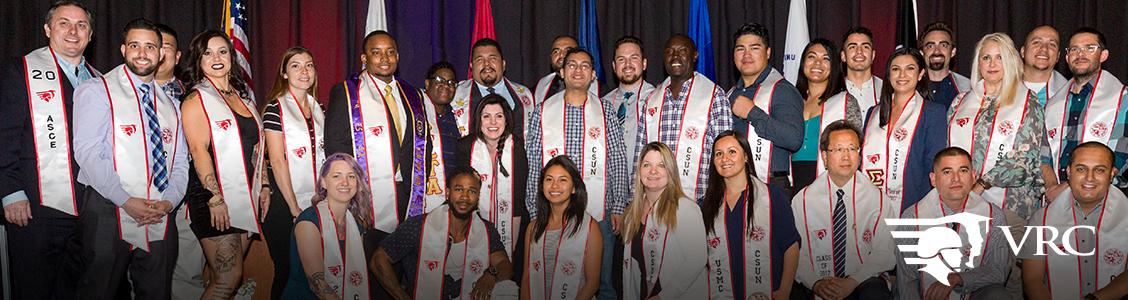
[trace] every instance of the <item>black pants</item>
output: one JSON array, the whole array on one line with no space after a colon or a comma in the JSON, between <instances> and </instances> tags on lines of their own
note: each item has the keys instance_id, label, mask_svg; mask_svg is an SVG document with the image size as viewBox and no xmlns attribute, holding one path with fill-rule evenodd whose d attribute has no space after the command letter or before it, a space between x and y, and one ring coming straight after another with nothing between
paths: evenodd
<instances>
[{"instance_id":1,"label":"black pants","mask_svg":"<svg viewBox=\"0 0 1128 300\"><path fill-rule=\"evenodd\" d=\"M28 225L23 227L13 224L6 224L7 241L10 269L11 299L75 299L75 283L82 269L82 262L79 256L81 245L77 235L77 219L53 218L35 218L28 219Z\"/></svg>"},{"instance_id":2,"label":"black pants","mask_svg":"<svg viewBox=\"0 0 1128 300\"><path fill-rule=\"evenodd\" d=\"M77 292L80 298L97 299L113 299L118 293L118 288L128 272L133 288L133 294L138 299L169 299L171 295L171 278L177 256L178 246L175 223L170 219L166 220L166 233L163 240L150 242L148 252L141 249L132 249L131 245L121 239L121 232L118 221L118 207L91 188L85 194L85 211L80 215L78 232L83 246L81 255L86 267L78 281ZM130 216L122 214L123 218Z\"/></svg>"},{"instance_id":3,"label":"black pants","mask_svg":"<svg viewBox=\"0 0 1128 300\"><path fill-rule=\"evenodd\" d=\"M786 172L775 172L769 177L768 184L775 187L780 189L787 195L789 200L794 196L795 192L793 189L788 176Z\"/></svg>"},{"instance_id":4,"label":"black pants","mask_svg":"<svg viewBox=\"0 0 1128 300\"><path fill-rule=\"evenodd\" d=\"M893 295L886 284L884 279L880 277L872 277L865 280L858 285L850 295L844 298L848 300L886 299L892 299ZM813 290L797 282L793 286L791 296L792 299L814 299L815 295Z\"/></svg>"},{"instance_id":5,"label":"black pants","mask_svg":"<svg viewBox=\"0 0 1128 300\"><path fill-rule=\"evenodd\" d=\"M288 204L279 192L272 190L271 199L268 210L262 225L263 237L267 245L269 254L273 262L274 268L274 275L271 288L271 298L275 299L281 296L288 280L290 269L290 241L294 225L294 220L290 212Z\"/></svg>"}]
</instances>

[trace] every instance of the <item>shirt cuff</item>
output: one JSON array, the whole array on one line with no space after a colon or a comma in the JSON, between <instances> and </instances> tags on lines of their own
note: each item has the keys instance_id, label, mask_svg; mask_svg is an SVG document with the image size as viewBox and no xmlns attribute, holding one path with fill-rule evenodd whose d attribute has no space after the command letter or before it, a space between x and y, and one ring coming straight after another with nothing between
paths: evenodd
<instances>
[{"instance_id":1,"label":"shirt cuff","mask_svg":"<svg viewBox=\"0 0 1128 300\"><path fill-rule=\"evenodd\" d=\"M758 107L754 106L748 113L744 118L750 122L754 120L759 120L769 118L771 117L768 114Z\"/></svg>"},{"instance_id":2,"label":"shirt cuff","mask_svg":"<svg viewBox=\"0 0 1128 300\"><path fill-rule=\"evenodd\" d=\"M3 206L6 207L9 205L19 201L25 201L30 200L23 189L10 194L6 196L1 199Z\"/></svg>"}]
</instances>

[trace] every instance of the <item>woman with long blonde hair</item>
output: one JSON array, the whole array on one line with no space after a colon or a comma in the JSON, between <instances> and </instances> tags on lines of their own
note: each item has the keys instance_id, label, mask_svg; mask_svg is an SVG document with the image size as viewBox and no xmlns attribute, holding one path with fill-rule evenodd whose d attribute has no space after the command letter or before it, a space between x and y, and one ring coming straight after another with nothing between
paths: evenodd
<instances>
[{"instance_id":1,"label":"woman with long blonde hair","mask_svg":"<svg viewBox=\"0 0 1128 300\"><path fill-rule=\"evenodd\" d=\"M685 195L680 185L676 161L669 147L659 142L650 142L640 150L633 200L626 209L622 231L624 246L622 293L623 299L648 299L654 297L669 299L680 299L699 296L707 294L706 264L707 260L704 223L697 203Z\"/></svg>"}]
</instances>

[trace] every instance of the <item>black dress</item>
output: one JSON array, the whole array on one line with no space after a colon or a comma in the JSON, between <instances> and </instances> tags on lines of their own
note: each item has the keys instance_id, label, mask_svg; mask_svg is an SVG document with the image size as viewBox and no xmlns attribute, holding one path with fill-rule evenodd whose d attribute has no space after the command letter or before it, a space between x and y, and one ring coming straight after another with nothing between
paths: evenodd
<instances>
[{"instance_id":1,"label":"black dress","mask_svg":"<svg viewBox=\"0 0 1128 300\"><path fill-rule=\"evenodd\" d=\"M195 234L200 239L235 233L245 233L245 230L232 227L222 232L212 226L210 211L207 202L212 198L213 194L203 186L193 164L189 170L189 179L186 193L188 202L189 215L191 219L191 228ZM248 176L247 180L249 185L255 172L254 162L251 158L254 153L254 148L259 139L258 122L252 117L245 117L234 113L237 126L242 138L240 142L243 152L244 167ZM207 152L214 156L214 150L210 145ZM213 159L213 171L215 167Z\"/></svg>"}]
</instances>

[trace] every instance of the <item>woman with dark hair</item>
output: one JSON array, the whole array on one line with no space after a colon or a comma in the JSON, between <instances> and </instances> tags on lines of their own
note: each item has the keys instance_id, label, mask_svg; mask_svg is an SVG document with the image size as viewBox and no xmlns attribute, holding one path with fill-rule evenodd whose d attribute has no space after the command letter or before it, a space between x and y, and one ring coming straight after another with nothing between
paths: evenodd
<instances>
[{"instance_id":1,"label":"woman with dark hair","mask_svg":"<svg viewBox=\"0 0 1128 300\"><path fill-rule=\"evenodd\" d=\"M559 155L548 161L541 176L535 207L542 214L531 222L525 231L525 256L527 260L525 274L521 280L522 299L546 299L551 298L582 299L592 299L599 289L602 249L603 242L598 225L592 216L586 212L587 196L586 187L574 162L566 155Z\"/></svg>"},{"instance_id":2,"label":"woman with dark hair","mask_svg":"<svg viewBox=\"0 0 1128 300\"><path fill-rule=\"evenodd\" d=\"M377 248L380 232L372 228L371 190L367 183L365 172L351 155L340 153L329 156L317 175L318 184L310 206L302 211L297 218L289 247L290 251L288 259L294 268L286 277L275 277L275 281L284 282L284 292L275 294L274 298L298 299L370 299L374 297L371 288L375 287L374 277L367 270L367 260Z\"/></svg>"},{"instance_id":3,"label":"woman with dark hair","mask_svg":"<svg viewBox=\"0 0 1128 300\"><path fill-rule=\"evenodd\" d=\"M301 211L311 206L311 201L316 191L317 172L325 159L323 148L324 115L316 99L317 75L312 55L306 48L292 47L285 52L275 75L275 82L265 101L257 103L263 115L263 124L267 153L270 164L268 175L271 188L269 204L264 204L263 232L274 266L275 278L285 278L289 270L289 252L288 241L294 225L294 220ZM280 295L286 281L276 280L272 284L271 295Z\"/></svg>"},{"instance_id":4,"label":"woman with dark hair","mask_svg":"<svg viewBox=\"0 0 1128 300\"><path fill-rule=\"evenodd\" d=\"M919 201L932 189L928 174L932 169L932 158L941 150L947 147L947 108L931 101L928 84L920 84L925 75L925 62L918 49L906 47L895 50L889 57L885 78L878 105L870 109L865 121L862 170L898 210L897 214Z\"/></svg>"},{"instance_id":5,"label":"woman with dark hair","mask_svg":"<svg viewBox=\"0 0 1128 300\"><path fill-rule=\"evenodd\" d=\"M799 235L794 226L794 218L787 195L780 189L768 185L756 177L750 156L752 148L743 136L732 131L726 131L719 134L713 144L713 160L709 174L709 182L701 208L707 235L710 296L715 299L789 299L798 265L799 249ZM746 271L745 264L765 264L768 268L754 268L752 272Z\"/></svg>"},{"instance_id":6,"label":"woman with dark hair","mask_svg":"<svg viewBox=\"0 0 1128 300\"><path fill-rule=\"evenodd\" d=\"M209 30L198 35L190 42L185 71L189 81L195 85L181 104L184 129L193 163L191 167L187 193L188 208L192 219L192 229L201 242L212 276L205 290L205 297L224 299L232 297L242 278L243 258L249 243L248 234L260 232L258 221L259 205L269 198L270 187L262 181L265 171L263 167L263 146L260 122L251 90L234 71L234 49L226 34L216 30Z\"/></svg>"},{"instance_id":7,"label":"woman with dark hair","mask_svg":"<svg viewBox=\"0 0 1128 300\"><path fill-rule=\"evenodd\" d=\"M810 184L816 176L824 171L823 162L818 152L818 142L820 133L826 126L835 121L845 119L856 126L861 127L862 115L858 101L850 94L846 92L839 52L836 46L827 39L819 38L810 42L803 51L800 60L801 71L798 75L797 88L804 99L804 140L801 148L792 155L794 190L800 190Z\"/></svg>"}]
</instances>

